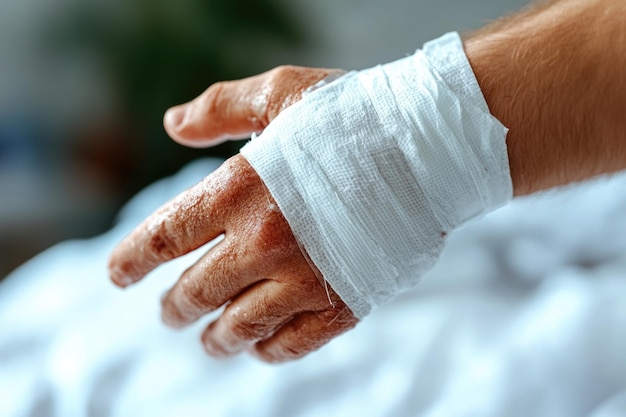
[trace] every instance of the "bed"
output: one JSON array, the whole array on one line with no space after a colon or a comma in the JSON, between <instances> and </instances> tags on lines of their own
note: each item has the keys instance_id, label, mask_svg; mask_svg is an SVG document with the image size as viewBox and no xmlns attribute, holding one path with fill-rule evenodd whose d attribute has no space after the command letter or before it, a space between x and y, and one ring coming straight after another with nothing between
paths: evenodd
<instances>
[{"instance_id":1,"label":"bed","mask_svg":"<svg viewBox=\"0 0 626 417\"><path fill-rule=\"evenodd\" d=\"M626 175L618 175L516 201L452 234L439 262L418 287L370 314L355 329L301 360L281 365L267 365L244 355L218 361L205 355L199 342L200 332L211 316L183 331L168 330L159 321L159 297L191 262L206 251L206 247L157 269L142 283L124 291L115 288L107 279L106 262L111 248L142 219L169 198L204 177L219 165L218 159L204 159L192 163L176 175L153 184L128 202L113 229L95 238L60 243L30 260L0 284L0 416L74 417L83 416L493 416L605 417L626 415Z\"/></svg>"}]
</instances>

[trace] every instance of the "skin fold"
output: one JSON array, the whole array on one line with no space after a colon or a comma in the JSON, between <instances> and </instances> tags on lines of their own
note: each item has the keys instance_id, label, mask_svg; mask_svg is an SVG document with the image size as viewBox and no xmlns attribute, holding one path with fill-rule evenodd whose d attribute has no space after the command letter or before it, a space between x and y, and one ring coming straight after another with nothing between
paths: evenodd
<instances>
[{"instance_id":1,"label":"skin fold","mask_svg":"<svg viewBox=\"0 0 626 417\"><path fill-rule=\"evenodd\" d=\"M113 250L109 264L111 280L123 288L140 280L155 267L187 253L223 234L225 238L186 271L162 299L162 321L180 329L225 304L224 312L202 333L202 343L209 354L222 358L245 350L267 362L279 362L297 358L322 346L336 336L354 327L358 321L337 295L319 279L319 273L302 252L287 223L260 178L241 155L235 155L212 174L159 209L141 224ZM626 2L619 0L565 0L540 3L471 34L464 41L466 52L493 115L509 128L507 144L515 195L522 195L626 168ZM283 66L250 78L214 84L193 101L168 109L164 119L165 129L174 140L186 146L203 147L262 131L282 110L300 99L305 90L337 70Z\"/></svg>"}]
</instances>

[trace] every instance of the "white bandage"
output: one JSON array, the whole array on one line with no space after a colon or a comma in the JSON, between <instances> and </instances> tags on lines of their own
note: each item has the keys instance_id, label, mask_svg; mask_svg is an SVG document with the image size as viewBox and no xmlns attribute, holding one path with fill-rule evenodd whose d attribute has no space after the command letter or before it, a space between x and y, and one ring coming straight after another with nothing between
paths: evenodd
<instances>
[{"instance_id":1,"label":"white bandage","mask_svg":"<svg viewBox=\"0 0 626 417\"><path fill-rule=\"evenodd\" d=\"M265 183L305 251L327 281L357 317L365 316L372 307L388 300L403 290L414 286L422 274L432 267L441 251L446 233L470 219L482 215L502 205L512 197L512 190L505 139L507 130L489 111L465 54L458 34L450 33L426 44L412 56L385 65L350 73L312 93L284 111L267 127L260 137L247 144L241 151Z\"/></svg>"}]
</instances>

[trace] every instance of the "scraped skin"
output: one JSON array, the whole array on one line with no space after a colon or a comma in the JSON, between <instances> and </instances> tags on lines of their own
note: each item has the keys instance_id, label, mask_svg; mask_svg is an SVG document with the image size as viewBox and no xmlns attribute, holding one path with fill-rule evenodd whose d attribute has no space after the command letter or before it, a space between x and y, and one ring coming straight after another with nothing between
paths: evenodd
<instances>
[{"instance_id":1,"label":"scraped skin","mask_svg":"<svg viewBox=\"0 0 626 417\"><path fill-rule=\"evenodd\" d=\"M111 278L115 284L125 287L139 280L157 266L187 253L223 234L224 239L187 270L162 299L162 320L174 328L184 327L206 314L226 304L222 315L207 327L202 336L203 345L209 354L219 357L229 356L245 349L266 362L278 362L297 358L321 346L334 337L355 326L358 321L337 295L318 278L319 274L304 257L287 223L270 194L256 173L241 155L229 159L215 172L165 205L134 230L115 250L110 259ZM282 110L301 98L303 92L319 81L335 74L336 70L291 67L280 67L267 73L240 81L215 84L192 102L169 109L164 119L165 128L174 140L189 146L207 146L260 131Z\"/></svg>"}]
</instances>

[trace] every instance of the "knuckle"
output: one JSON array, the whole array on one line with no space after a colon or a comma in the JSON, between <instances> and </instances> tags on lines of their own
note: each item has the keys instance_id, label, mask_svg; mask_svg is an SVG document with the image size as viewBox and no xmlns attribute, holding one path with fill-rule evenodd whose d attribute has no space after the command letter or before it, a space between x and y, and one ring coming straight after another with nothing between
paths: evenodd
<instances>
[{"instance_id":1,"label":"knuckle","mask_svg":"<svg viewBox=\"0 0 626 417\"><path fill-rule=\"evenodd\" d=\"M252 323L244 319L246 314L241 312L237 309L233 309L231 310L227 310L225 319L227 320L227 325L234 337L238 340L252 341L258 339L263 336L266 327L261 323Z\"/></svg>"},{"instance_id":2,"label":"knuckle","mask_svg":"<svg viewBox=\"0 0 626 417\"><path fill-rule=\"evenodd\" d=\"M267 83L267 88L269 95L267 99L266 116L269 122L276 117L280 112L300 98L301 90L305 88L300 82L302 77L303 68L290 65L283 65L277 67L270 71Z\"/></svg>"},{"instance_id":3,"label":"knuckle","mask_svg":"<svg viewBox=\"0 0 626 417\"><path fill-rule=\"evenodd\" d=\"M239 205L242 201L246 201L254 188L260 184L260 180L257 174L241 155L235 155L224 162L218 171L210 178L211 188L213 192L214 200L214 205L219 207L224 206L232 206Z\"/></svg>"},{"instance_id":4,"label":"knuckle","mask_svg":"<svg viewBox=\"0 0 626 417\"><path fill-rule=\"evenodd\" d=\"M180 194L174 199L154 213L144 224L144 229L147 233L147 251L157 260L163 260L175 258L185 253L185 246L189 237L193 230L188 228L190 217L193 213L194 209L199 203L199 197L196 189L192 189Z\"/></svg>"},{"instance_id":5,"label":"knuckle","mask_svg":"<svg viewBox=\"0 0 626 417\"><path fill-rule=\"evenodd\" d=\"M278 256L282 258L293 254L298 247L294 236L287 222L281 213L269 210L260 218L252 240L255 248L259 251L259 255L265 258L272 258Z\"/></svg>"},{"instance_id":6,"label":"knuckle","mask_svg":"<svg viewBox=\"0 0 626 417\"><path fill-rule=\"evenodd\" d=\"M177 285L162 297L161 302L161 320L167 325L174 328L181 328L194 321L202 314L202 311L192 304L189 301L180 291L180 285Z\"/></svg>"},{"instance_id":7,"label":"knuckle","mask_svg":"<svg viewBox=\"0 0 626 417\"><path fill-rule=\"evenodd\" d=\"M279 342L278 344L275 342L268 345L267 343L259 342L253 347L253 352L256 357L264 362L271 364L275 364L297 359L306 355L310 351L301 348L288 345Z\"/></svg>"},{"instance_id":8,"label":"knuckle","mask_svg":"<svg viewBox=\"0 0 626 417\"><path fill-rule=\"evenodd\" d=\"M159 218L151 225L150 229L151 233L148 241L147 250L152 256L155 260L170 259L177 257L180 253L180 249L177 241L170 236L170 232L167 220L164 218Z\"/></svg>"},{"instance_id":9,"label":"knuckle","mask_svg":"<svg viewBox=\"0 0 626 417\"><path fill-rule=\"evenodd\" d=\"M314 350L319 346L310 346L297 340L287 340L282 343L279 350L279 355L286 359L297 359L302 357Z\"/></svg>"},{"instance_id":10,"label":"knuckle","mask_svg":"<svg viewBox=\"0 0 626 417\"><path fill-rule=\"evenodd\" d=\"M274 83L279 84L284 81L296 77L301 72L302 68L297 66L291 65L280 65L271 70L271 78Z\"/></svg>"},{"instance_id":11,"label":"knuckle","mask_svg":"<svg viewBox=\"0 0 626 417\"><path fill-rule=\"evenodd\" d=\"M177 252L173 243L166 235L160 233L152 235L149 242L149 247L151 252L159 258L167 258L174 257Z\"/></svg>"},{"instance_id":12,"label":"knuckle","mask_svg":"<svg viewBox=\"0 0 626 417\"><path fill-rule=\"evenodd\" d=\"M219 81L209 86L203 95L202 101L202 105L204 109L205 114L210 116L218 112L220 106L219 104L221 100L227 81Z\"/></svg>"},{"instance_id":13,"label":"knuckle","mask_svg":"<svg viewBox=\"0 0 626 417\"><path fill-rule=\"evenodd\" d=\"M192 279L187 276L183 275L180 282L180 292L182 297L189 306L193 309L202 311L206 311L215 309L207 295L207 291L205 291L205 287L201 281Z\"/></svg>"},{"instance_id":14,"label":"knuckle","mask_svg":"<svg viewBox=\"0 0 626 417\"><path fill-rule=\"evenodd\" d=\"M217 357L226 357L230 355L226 348L220 344L206 333L203 334L201 339L202 345L206 353L212 356Z\"/></svg>"},{"instance_id":15,"label":"knuckle","mask_svg":"<svg viewBox=\"0 0 626 417\"><path fill-rule=\"evenodd\" d=\"M254 340L258 338L254 328L247 323L237 321L231 324L231 331L235 338L239 340Z\"/></svg>"}]
</instances>

